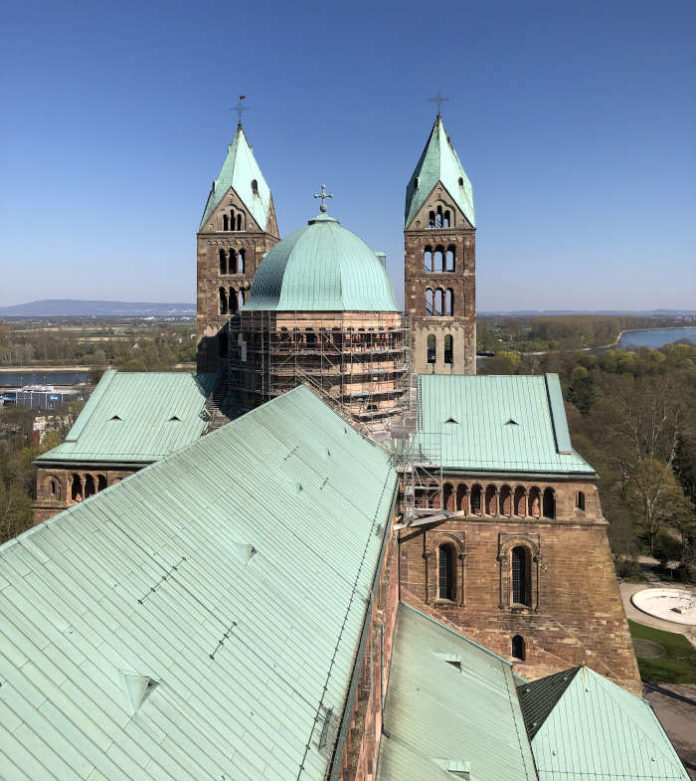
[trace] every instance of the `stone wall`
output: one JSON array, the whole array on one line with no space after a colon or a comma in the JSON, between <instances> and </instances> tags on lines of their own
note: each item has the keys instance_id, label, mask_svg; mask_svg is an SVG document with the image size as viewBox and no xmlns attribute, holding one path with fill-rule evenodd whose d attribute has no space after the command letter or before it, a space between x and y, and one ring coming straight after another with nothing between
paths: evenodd
<instances>
[{"instance_id":1,"label":"stone wall","mask_svg":"<svg viewBox=\"0 0 696 781\"><path fill-rule=\"evenodd\" d=\"M40 467L37 471L37 498L33 508L34 525L46 520L54 515L134 473L137 469L103 469L77 464L69 468L52 468Z\"/></svg>"},{"instance_id":2,"label":"stone wall","mask_svg":"<svg viewBox=\"0 0 696 781\"><path fill-rule=\"evenodd\" d=\"M221 359L227 355L228 347L223 341L228 337L220 332L248 296L252 281L264 255L278 242L277 227L272 209L267 232L257 225L233 189L229 189L197 236L197 327L198 353L197 366L199 372L217 372L221 366ZM223 218L232 208L243 215L242 231L224 230ZM221 289L225 292L226 305L221 307ZM243 271L240 271L239 254L243 252ZM225 259L221 263L221 251Z\"/></svg>"},{"instance_id":3,"label":"stone wall","mask_svg":"<svg viewBox=\"0 0 696 781\"><path fill-rule=\"evenodd\" d=\"M405 307L412 319L413 337L413 368L415 373L460 374L476 374L475 247L475 231L442 186L438 184L405 231ZM426 308L427 290L452 291L453 302L451 315L429 315ZM451 214L450 227L429 227L428 214L439 206ZM434 258L439 247L445 254L441 268L447 269L446 254L453 251L453 270L434 270L440 267ZM445 336L452 336L452 361L445 359ZM434 355L428 351L428 338L431 334L435 339ZM424 261L426 251L432 252L432 260L427 265Z\"/></svg>"},{"instance_id":4,"label":"stone wall","mask_svg":"<svg viewBox=\"0 0 696 781\"><path fill-rule=\"evenodd\" d=\"M510 486L551 488L556 498L555 517L506 515L491 507L492 513L455 512L446 520L400 531L400 551L402 598L417 607L426 606L473 639L514 662L516 672L532 680L583 663L637 694L640 690L639 675L607 537L607 525L602 516L596 486L586 482L550 483L514 483ZM516 588L513 556L524 552L524 564L518 567ZM578 490L586 496L585 510L575 507ZM513 637L525 648L519 659L513 652ZM454 478L445 478L456 486Z\"/></svg>"}]
</instances>

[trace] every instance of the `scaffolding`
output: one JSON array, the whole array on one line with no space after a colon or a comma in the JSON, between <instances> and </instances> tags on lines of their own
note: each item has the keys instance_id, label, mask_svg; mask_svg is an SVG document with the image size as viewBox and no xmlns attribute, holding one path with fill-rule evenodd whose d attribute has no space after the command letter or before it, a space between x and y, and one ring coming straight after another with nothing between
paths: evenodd
<instances>
[{"instance_id":1,"label":"scaffolding","mask_svg":"<svg viewBox=\"0 0 696 781\"><path fill-rule=\"evenodd\" d=\"M373 429L404 413L409 402L410 374L410 331L408 318L400 313L384 312L340 312L332 313L255 311L243 311L230 320L230 350L228 380L245 409L252 409L304 382L353 423Z\"/></svg>"}]
</instances>

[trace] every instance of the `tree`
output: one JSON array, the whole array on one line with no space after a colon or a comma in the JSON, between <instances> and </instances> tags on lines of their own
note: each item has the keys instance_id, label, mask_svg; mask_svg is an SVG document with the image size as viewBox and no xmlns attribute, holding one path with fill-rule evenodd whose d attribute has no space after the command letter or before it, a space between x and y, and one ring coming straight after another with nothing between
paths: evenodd
<instances>
[{"instance_id":1,"label":"tree","mask_svg":"<svg viewBox=\"0 0 696 781\"><path fill-rule=\"evenodd\" d=\"M655 554L655 539L660 528L666 524L678 528L680 521L692 515L692 507L683 492L668 464L652 458L645 458L635 466L627 482L626 494L628 503L639 525L647 536L651 555Z\"/></svg>"}]
</instances>

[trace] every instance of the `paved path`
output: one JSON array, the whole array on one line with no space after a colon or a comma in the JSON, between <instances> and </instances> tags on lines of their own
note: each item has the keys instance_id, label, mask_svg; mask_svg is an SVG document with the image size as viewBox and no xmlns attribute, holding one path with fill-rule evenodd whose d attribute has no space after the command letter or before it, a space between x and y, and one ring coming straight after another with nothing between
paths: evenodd
<instances>
[{"instance_id":1,"label":"paved path","mask_svg":"<svg viewBox=\"0 0 696 781\"><path fill-rule=\"evenodd\" d=\"M620 583L620 590L625 611L628 618L640 624L665 631L684 635L696 648L696 627L676 623L653 617L637 609L630 600L631 595L653 585L661 588L676 587L676 583L658 582L650 584Z\"/></svg>"}]
</instances>

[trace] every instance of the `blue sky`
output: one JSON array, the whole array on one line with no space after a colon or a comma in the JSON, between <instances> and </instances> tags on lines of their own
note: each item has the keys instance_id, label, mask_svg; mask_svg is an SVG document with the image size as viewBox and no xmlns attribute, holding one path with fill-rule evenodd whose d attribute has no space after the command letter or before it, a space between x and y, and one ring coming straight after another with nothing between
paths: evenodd
<instances>
[{"instance_id":1,"label":"blue sky","mask_svg":"<svg viewBox=\"0 0 696 781\"><path fill-rule=\"evenodd\" d=\"M282 236L302 225L318 209L312 197L323 181L335 196L330 211L376 249L386 251L398 296L402 295L404 189L427 138L435 111L427 99L440 90L451 99L443 107L444 122L473 184L477 213L477 306L478 310L696 308L696 4L693 0L572 2L549 0L432 3L410 2L183 2L176 0L109 3L26 0L5 6L0 37L0 85L4 117L0 127L0 306L43 298L91 298L193 302L195 298L195 235L212 180L216 177L235 128L234 105L240 92L248 96L244 127L273 192Z\"/></svg>"}]
</instances>

